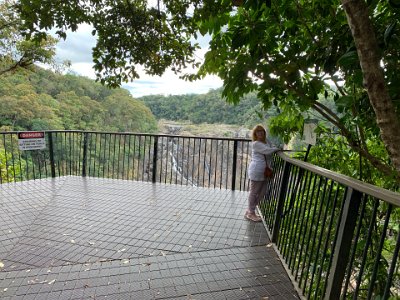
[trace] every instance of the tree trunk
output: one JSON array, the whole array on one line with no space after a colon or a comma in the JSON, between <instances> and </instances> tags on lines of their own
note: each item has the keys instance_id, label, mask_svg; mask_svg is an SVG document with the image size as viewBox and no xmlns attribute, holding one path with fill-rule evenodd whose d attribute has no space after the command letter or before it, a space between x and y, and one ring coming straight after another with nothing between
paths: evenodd
<instances>
[{"instance_id":1,"label":"tree trunk","mask_svg":"<svg viewBox=\"0 0 400 300\"><path fill-rule=\"evenodd\" d=\"M400 121L396 113L395 108L389 94L384 78L384 71L380 65L381 57L379 53L378 43L376 38L371 20L369 18L367 6L363 0L341 0L342 4L344 8L357 50L363 75L363 83L369 97L370 102L375 112L377 123L380 129L382 139L389 153L392 162L397 172L397 178L400 179Z\"/></svg>"}]
</instances>

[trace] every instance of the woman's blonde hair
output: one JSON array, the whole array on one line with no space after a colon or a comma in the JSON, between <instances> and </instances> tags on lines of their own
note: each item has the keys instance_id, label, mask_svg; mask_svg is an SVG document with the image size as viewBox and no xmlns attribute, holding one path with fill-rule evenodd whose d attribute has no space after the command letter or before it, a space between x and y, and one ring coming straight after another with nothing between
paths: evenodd
<instances>
[{"instance_id":1,"label":"woman's blonde hair","mask_svg":"<svg viewBox=\"0 0 400 300\"><path fill-rule=\"evenodd\" d=\"M261 130L264 132L264 138L263 142L266 143L266 131L264 127L260 124L259 124L255 126L252 131L252 140L255 141L257 140L256 131Z\"/></svg>"}]
</instances>

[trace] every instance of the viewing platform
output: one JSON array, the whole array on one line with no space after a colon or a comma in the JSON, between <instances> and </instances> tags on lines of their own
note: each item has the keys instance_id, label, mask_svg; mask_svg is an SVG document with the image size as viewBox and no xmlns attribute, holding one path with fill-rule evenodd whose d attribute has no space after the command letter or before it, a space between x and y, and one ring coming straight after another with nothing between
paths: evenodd
<instances>
[{"instance_id":1,"label":"viewing platform","mask_svg":"<svg viewBox=\"0 0 400 300\"><path fill-rule=\"evenodd\" d=\"M299 160L280 152L273 156L273 178L267 182L267 192L259 208L264 222L255 224L244 219L249 185L247 171L251 155L251 141L247 139L78 131L45 131L40 149L22 149L17 132L2 132L0 143L0 299L284 299L398 299L400 295L400 230L400 194Z\"/></svg>"},{"instance_id":2,"label":"viewing platform","mask_svg":"<svg viewBox=\"0 0 400 300\"><path fill-rule=\"evenodd\" d=\"M0 215L2 219L0 233L0 261L4 266L0 270L0 296L1 300L22 299L274 299L299 299L298 295L270 241L263 223L255 223L244 219L248 192L145 182L73 176L58 177L4 184L0 185Z\"/></svg>"}]
</instances>

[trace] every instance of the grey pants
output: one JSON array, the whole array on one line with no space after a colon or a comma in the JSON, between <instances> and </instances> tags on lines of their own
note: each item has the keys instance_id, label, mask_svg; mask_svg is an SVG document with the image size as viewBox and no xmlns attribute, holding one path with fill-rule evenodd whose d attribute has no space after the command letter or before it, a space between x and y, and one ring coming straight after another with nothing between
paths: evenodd
<instances>
[{"instance_id":1,"label":"grey pants","mask_svg":"<svg viewBox=\"0 0 400 300\"><path fill-rule=\"evenodd\" d=\"M256 181L250 180L250 186L248 202L248 211L251 213L255 213L256 206L258 205L263 198L266 192L267 188L267 181Z\"/></svg>"}]
</instances>

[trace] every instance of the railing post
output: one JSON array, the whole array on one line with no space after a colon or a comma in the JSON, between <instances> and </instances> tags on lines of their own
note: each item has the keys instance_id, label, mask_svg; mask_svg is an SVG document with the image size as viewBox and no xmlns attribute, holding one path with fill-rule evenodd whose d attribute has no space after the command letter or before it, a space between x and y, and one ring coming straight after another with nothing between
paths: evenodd
<instances>
[{"instance_id":1,"label":"railing post","mask_svg":"<svg viewBox=\"0 0 400 300\"><path fill-rule=\"evenodd\" d=\"M156 179L157 165L158 147L158 136L154 136L153 153L153 160L152 177L152 182L155 183L156 183Z\"/></svg>"},{"instance_id":2,"label":"railing post","mask_svg":"<svg viewBox=\"0 0 400 300\"><path fill-rule=\"evenodd\" d=\"M51 171L51 175L54 179L56 177L55 170L54 153L54 147L53 143L52 132L48 132L49 147L50 163Z\"/></svg>"},{"instance_id":3,"label":"railing post","mask_svg":"<svg viewBox=\"0 0 400 300\"><path fill-rule=\"evenodd\" d=\"M87 168L87 158L88 140L88 133L86 132L84 132L83 150L82 167L82 177L86 177L87 173L86 166Z\"/></svg>"},{"instance_id":4,"label":"railing post","mask_svg":"<svg viewBox=\"0 0 400 300\"><path fill-rule=\"evenodd\" d=\"M271 240L274 243L276 243L278 239L279 233L280 224L281 222L284 205L289 178L290 172L290 168L291 164L286 161L284 162L282 178L279 190L277 207L276 210L273 228Z\"/></svg>"},{"instance_id":5,"label":"railing post","mask_svg":"<svg viewBox=\"0 0 400 300\"><path fill-rule=\"evenodd\" d=\"M238 141L236 140L234 141L233 152L233 156L232 173L232 178L231 189L234 190L236 189L236 179L237 161L237 157Z\"/></svg>"},{"instance_id":6,"label":"railing post","mask_svg":"<svg viewBox=\"0 0 400 300\"><path fill-rule=\"evenodd\" d=\"M339 225L336 242L334 248L332 263L328 277L327 289L325 293L325 300L335 299L339 299L341 293L343 280L345 275L346 267L348 263L349 255L355 227L362 195L360 192L350 188L348 188L341 218Z\"/></svg>"}]
</instances>

